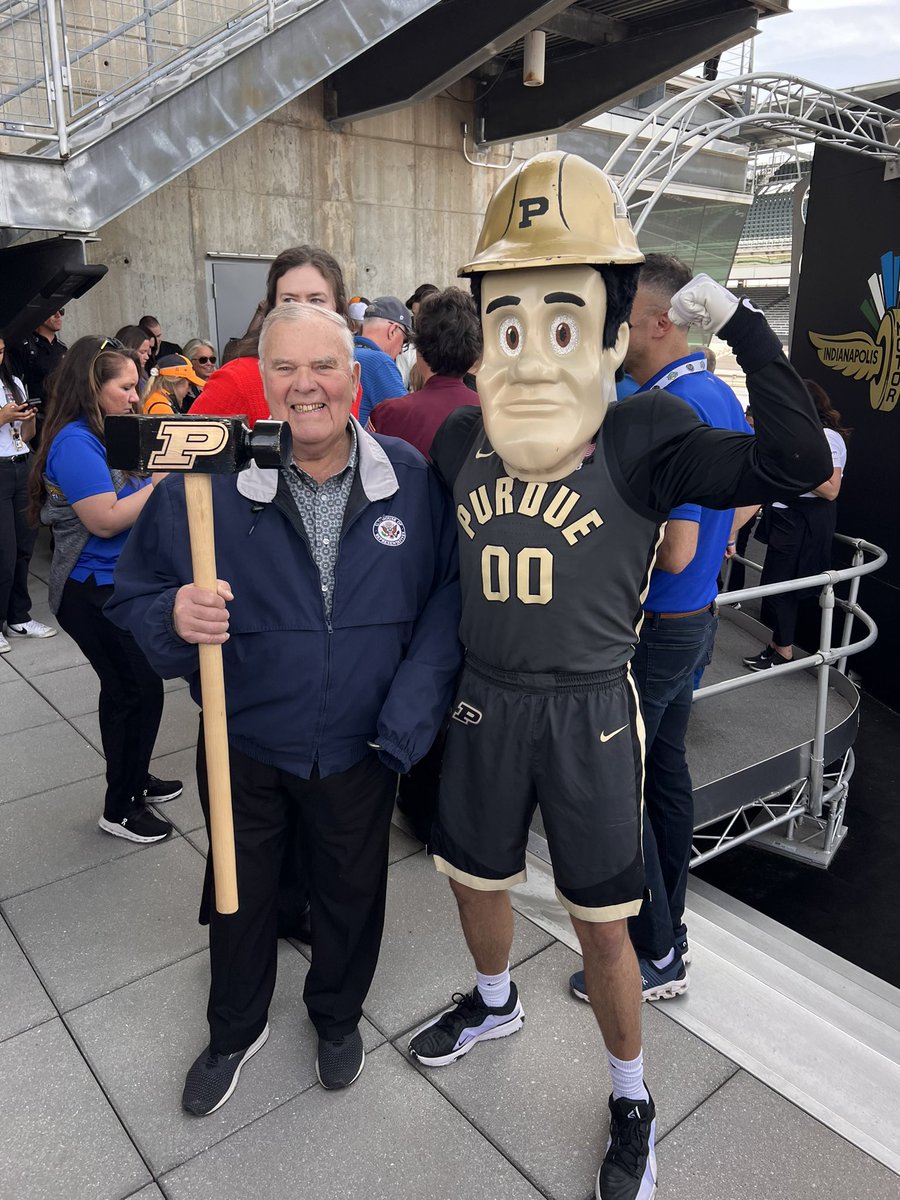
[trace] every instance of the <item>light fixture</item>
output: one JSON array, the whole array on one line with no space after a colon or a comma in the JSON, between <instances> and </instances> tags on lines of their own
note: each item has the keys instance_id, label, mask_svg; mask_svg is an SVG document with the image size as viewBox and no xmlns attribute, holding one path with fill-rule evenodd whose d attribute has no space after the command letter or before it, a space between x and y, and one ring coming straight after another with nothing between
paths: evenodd
<instances>
[{"instance_id":1,"label":"light fixture","mask_svg":"<svg viewBox=\"0 0 900 1200\"><path fill-rule=\"evenodd\" d=\"M525 35L524 44L523 75L523 84L527 87L538 87L544 85L546 33L542 30L533 30Z\"/></svg>"}]
</instances>

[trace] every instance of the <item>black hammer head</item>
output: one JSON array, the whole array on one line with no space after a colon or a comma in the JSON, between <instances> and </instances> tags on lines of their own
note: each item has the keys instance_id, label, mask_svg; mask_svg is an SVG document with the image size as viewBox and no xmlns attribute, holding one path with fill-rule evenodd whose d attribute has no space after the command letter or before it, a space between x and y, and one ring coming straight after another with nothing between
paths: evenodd
<instances>
[{"instance_id":1,"label":"black hammer head","mask_svg":"<svg viewBox=\"0 0 900 1200\"><path fill-rule=\"evenodd\" d=\"M271 468L289 465L293 445L288 423L271 420L258 421L252 431L238 418L207 416L144 416L122 415L105 417L104 427L108 466L122 470L158 472L195 472L211 474L236 473L253 461L259 466Z\"/></svg>"}]
</instances>

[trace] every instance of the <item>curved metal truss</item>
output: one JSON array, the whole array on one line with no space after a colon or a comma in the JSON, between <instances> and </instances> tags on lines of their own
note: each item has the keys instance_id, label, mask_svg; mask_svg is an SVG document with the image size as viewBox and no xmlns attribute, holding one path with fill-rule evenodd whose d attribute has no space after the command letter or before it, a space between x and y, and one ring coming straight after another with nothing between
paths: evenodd
<instances>
[{"instance_id":1,"label":"curved metal truss","mask_svg":"<svg viewBox=\"0 0 900 1200\"><path fill-rule=\"evenodd\" d=\"M770 150L824 142L890 163L900 163L897 135L900 130L900 113L846 92L829 90L802 78L754 72L729 80L710 81L661 102L641 121L608 160L605 170L616 178L628 207L635 231L639 233L646 219L673 179L693 157L717 140L740 140L752 149ZM631 155L634 160L622 170Z\"/></svg>"}]
</instances>

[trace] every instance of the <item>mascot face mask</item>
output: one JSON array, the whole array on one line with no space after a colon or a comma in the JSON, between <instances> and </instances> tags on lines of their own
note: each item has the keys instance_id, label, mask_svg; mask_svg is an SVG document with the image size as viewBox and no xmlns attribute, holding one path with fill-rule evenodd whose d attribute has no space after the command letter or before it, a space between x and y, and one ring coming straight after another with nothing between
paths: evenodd
<instances>
[{"instance_id":1,"label":"mascot face mask","mask_svg":"<svg viewBox=\"0 0 900 1200\"><path fill-rule=\"evenodd\" d=\"M590 266L570 266L489 273L482 281L484 352L477 380L487 436L511 473L528 480L560 479L576 468L606 414L610 391L614 394L614 375L627 347L628 327L622 324L615 348L601 350L602 333L606 312L606 289L600 273Z\"/></svg>"},{"instance_id":2,"label":"mascot face mask","mask_svg":"<svg viewBox=\"0 0 900 1200\"><path fill-rule=\"evenodd\" d=\"M596 265L642 263L621 196L603 171L577 156L556 152L535 156L502 183L490 201L474 258L459 274L479 276L485 353L476 379L488 438L511 474L530 481L559 480L576 468L600 425L614 391L614 375L627 350L628 328L624 320L611 333L612 346L602 349L607 307L606 286Z\"/></svg>"}]
</instances>

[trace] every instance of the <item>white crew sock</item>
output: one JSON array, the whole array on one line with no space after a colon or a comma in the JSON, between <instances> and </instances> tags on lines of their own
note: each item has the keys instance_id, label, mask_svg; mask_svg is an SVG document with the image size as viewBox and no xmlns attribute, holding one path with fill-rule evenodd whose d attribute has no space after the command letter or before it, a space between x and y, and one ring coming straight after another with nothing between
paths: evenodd
<instances>
[{"instance_id":1,"label":"white crew sock","mask_svg":"<svg viewBox=\"0 0 900 1200\"><path fill-rule=\"evenodd\" d=\"M510 973L508 963L506 969L498 975L486 975L476 970L476 981L479 993L487 1006L493 1008L503 1007L508 1002L510 995Z\"/></svg>"},{"instance_id":2,"label":"white crew sock","mask_svg":"<svg viewBox=\"0 0 900 1200\"><path fill-rule=\"evenodd\" d=\"M675 948L673 946L665 957L659 960L651 960L654 966L658 969L664 969L671 965L674 960L675 954Z\"/></svg>"},{"instance_id":3,"label":"white crew sock","mask_svg":"<svg viewBox=\"0 0 900 1200\"><path fill-rule=\"evenodd\" d=\"M643 1059L642 1052L635 1059L628 1061L619 1060L607 1051L609 1067L611 1078L613 1099L617 1100L623 1097L634 1100L649 1100L649 1094L644 1084L643 1077Z\"/></svg>"}]
</instances>

